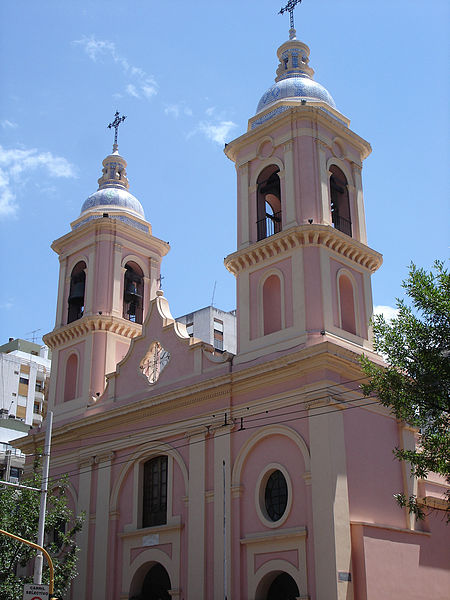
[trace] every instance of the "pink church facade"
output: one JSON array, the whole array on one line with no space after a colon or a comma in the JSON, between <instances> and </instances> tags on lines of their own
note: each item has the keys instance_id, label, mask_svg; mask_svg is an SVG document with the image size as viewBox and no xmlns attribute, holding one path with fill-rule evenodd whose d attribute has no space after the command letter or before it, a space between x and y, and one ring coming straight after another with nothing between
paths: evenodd
<instances>
[{"instance_id":1,"label":"pink church facade","mask_svg":"<svg viewBox=\"0 0 450 600\"><path fill-rule=\"evenodd\" d=\"M261 100L246 132L225 147L225 154L236 164L238 237L236 250L225 259L225 267L235 275L237 284L237 355L218 352L210 345L188 335L186 326L174 320L159 284L160 265L170 246L154 236L139 201L127 190L126 163L116 149L104 161L98 191L89 197L69 233L52 243L61 264L55 329L44 338L54 354L48 409L54 412L52 475L70 474L70 501L75 511L88 516L79 538L79 574L72 585L71 600L139 599L232 600L371 600L376 598L445 599L450 588L448 533L437 510L418 523L393 501L393 493L418 494L428 506L439 507L444 488L439 478L417 481L409 476L407 465L393 459L392 448L413 446L416 432L396 421L382 405L361 395L359 357L364 353L379 363L372 349L369 323L372 313L371 275L381 266L381 255L367 245L361 171L371 146L350 129L350 121L336 109L330 93L312 79L308 47L293 36L278 49L279 64L276 81ZM40 445L42 431L21 444L27 452Z\"/></svg>"}]
</instances>

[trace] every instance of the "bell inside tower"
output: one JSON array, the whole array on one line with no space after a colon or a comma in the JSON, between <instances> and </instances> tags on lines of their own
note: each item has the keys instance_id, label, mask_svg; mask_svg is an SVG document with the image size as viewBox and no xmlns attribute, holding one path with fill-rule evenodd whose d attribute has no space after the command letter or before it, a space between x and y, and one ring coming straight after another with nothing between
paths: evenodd
<instances>
[{"instance_id":1,"label":"bell inside tower","mask_svg":"<svg viewBox=\"0 0 450 600\"><path fill-rule=\"evenodd\" d=\"M84 261L80 261L74 267L71 274L70 285L70 289L68 301L68 314L67 323L70 323L81 318L84 312L85 296L85 292L86 272L85 274L86 265Z\"/></svg>"},{"instance_id":2,"label":"bell inside tower","mask_svg":"<svg viewBox=\"0 0 450 600\"><path fill-rule=\"evenodd\" d=\"M279 174L278 176L279 168L275 165L268 165L260 174L257 181L257 241L261 240L273 235L281 231L282 224L281 201L281 188Z\"/></svg>"},{"instance_id":3,"label":"bell inside tower","mask_svg":"<svg viewBox=\"0 0 450 600\"><path fill-rule=\"evenodd\" d=\"M142 325L143 315L143 273L140 267L135 262L131 262L126 264L126 269L124 279L123 315L123 318Z\"/></svg>"},{"instance_id":4,"label":"bell inside tower","mask_svg":"<svg viewBox=\"0 0 450 600\"><path fill-rule=\"evenodd\" d=\"M352 225L351 221L349 197L347 180L343 172L337 166L332 165L330 169L331 173L330 180L331 208L332 220L333 226L337 229L350 236L352 236Z\"/></svg>"}]
</instances>

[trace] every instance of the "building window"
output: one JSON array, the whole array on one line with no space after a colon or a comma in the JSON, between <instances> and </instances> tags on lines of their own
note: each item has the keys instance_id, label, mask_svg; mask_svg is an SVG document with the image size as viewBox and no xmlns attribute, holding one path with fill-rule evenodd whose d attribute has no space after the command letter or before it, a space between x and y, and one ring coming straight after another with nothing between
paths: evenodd
<instances>
[{"instance_id":1,"label":"building window","mask_svg":"<svg viewBox=\"0 0 450 600\"><path fill-rule=\"evenodd\" d=\"M40 408L40 404L38 402L34 402L34 406L33 410L34 414L40 414L41 410Z\"/></svg>"},{"instance_id":2,"label":"building window","mask_svg":"<svg viewBox=\"0 0 450 600\"><path fill-rule=\"evenodd\" d=\"M286 480L283 474L280 470L274 470L267 480L265 488L264 498L265 504L265 510L268 517L271 521L278 521L282 517L286 510L288 498L288 489Z\"/></svg>"},{"instance_id":3,"label":"building window","mask_svg":"<svg viewBox=\"0 0 450 600\"><path fill-rule=\"evenodd\" d=\"M331 209L332 223L335 228L352 237L352 228L350 210L350 206L347 180L343 172L335 165L331 165L330 170L331 174L330 179Z\"/></svg>"},{"instance_id":4,"label":"building window","mask_svg":"<svg viewBox=\"0 0 450 600\"><path fill-rule=\"evenodd\" d=\"M281 196L281 187L279 175L278 176L279 168L275 165L270 165L261 172L257 180L257 241L261 240L273 235L281 231L282 225Z\"/></svg>"},{"instance_id":5,"label":"building window","mask_svg":"<svg viewBox=\"0 0 450 600\"><path fill-rule=\"evenodd\" d=\"M21 377L19 379L19 383L22 384L27 385L29 384L29 380L27 378Z\"/></svg>"},{"instance_id":6,"label":"building window","mask_svg":"<svg viewBox=\"0 0 450 600\"><path fill-rule=\"evenodd\" d=\"M142 269L134 262L128 262L125 268L124 283L123 312L123 318L127 319L138 324L142 324L143 320L143 294L144 282Z\"/></svg>"},{"instance_id":7,"label":"building window","mask_svg":"<svg viewBox=\"0 0 450 600\"><path fill-rule=\"evenodd\" d=\"M67 322L70 323L81 318L84 313L85 296L86 268L86 264L83 260L76 264L71 273L70 288L68 302L68 317Z\"/></svg>"},{"instance_id":8,"label":"building window","mask_svg":"<svg viewBox=\"0 0 450 600\"><path fill-rule=\"evenodd\" d=\"M222 321L218 319L214 318L214 328L213 332L214 338L214 348L222 352L224 348L223 344L224 338L224 326Z\"/></svg>"},{"instance_id":9,"label":"building window","mask_svg":"<svg viewBox=\"0 0 450 600\"><path fill-rule=\"evenodd\" d=\"M167 481L168 461L167 456L159 456L148 461L144 464L143 481L143 508L142 527L148 527L165 524L167 521Z\"/></svg>"},{"instance_id":10,"label":"building window","mask_svg":"<svg viewBox=\"0 0 450 600\"><path fill-rule=\"evenodd\" d=\"M282 329L282 317L281 294L281 283L280 278L276 275L271 275L264 281L262 297L263 309L263 334L266 335Z\"/></svg>"}]
</instances>

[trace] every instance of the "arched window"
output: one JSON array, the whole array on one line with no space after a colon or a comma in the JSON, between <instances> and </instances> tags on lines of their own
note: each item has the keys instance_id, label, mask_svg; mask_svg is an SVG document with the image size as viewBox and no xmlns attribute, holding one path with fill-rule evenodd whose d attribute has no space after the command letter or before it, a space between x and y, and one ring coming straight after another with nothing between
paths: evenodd
<instances>
[{"instance_id":1,"label":"arched window","mask_svg":"<svg viewBox=\"0 0 450 600\"><path fill-rule=\"evenodd\" d=\"M356 327L355 304L353 285L349 277L342 275L339 278L339 295L341 319L341 328L351 333L356 335Z\"/></svg>"},{"instance_id":2,"label":"arched window","mask_svg":"<svg viewBox=\"0 0 450 600\"><path fill-rule=\"evenodd\" d=\"M263 308L263 330L265 335L281 330L282 326L281 288L280 278L276 275L270 275L265 281L263 285L263 292L262 296Z\"/></svg>"},{"instance_id":3,"label":"arched window","mask_svg":"<svg viewBox=\"0 0 450 600\"><path fill-rule=\"evenodd\" d=\"M146 462L143 469L143 502L142 527L148 527L167 523L167 484L168 462L167 456L158 456Z\"/></svg>"},{"instance_id":4,"label":"arched window","mask_svg":"<svg viewBox=\"0 0 450 600\"><path fill-rule=\"evenodd\" d=\"M267 596L267 600L295 600L299 597L300 593L297 585L293 578L287 573L282 572L276 576L269 588Z\"/></svg>"},{"instance_id":5,"label":"arched window","mask_svg":"<svg viewBox=\"0 0 450 600\"><path fill-rule=\"evenodd\" d=\"M335 164L330 167L331 174L330 179L331 207L332 223L335 228L350 236L352 235L352 231L348 185L347 180L343 172Z\"/></svg>"},{"instance_id":6,"label":"arched window","mask_svg":"<svg viewBox=\"0 0 450 600\"><path fill-rule=\"evenodd\" d=\"M280 179L278 174L279 170L278 166L274 165L270 165L261 172L257 180L257 237L258 241L264 239L281 231L282 225L281 198L281 192Z\"/></svg>"},{"instance_id":7,"label":"arched window","mask_svg":"<svg viewBox=\"0 0 450 600\"><path fill-rule=\"evenodd\" d=\"M66 364L65 376L64 391L64 402L71 400L77 397L77 386L78 364L78 358L76 354L72 353L69 357Z\"/></svg>"},{"instance_id":8,"label":"arched window","mask_svg":"<svg viewBox=\"0 0 450 600\"><path fill-rule=\"evenodd\" d=\"M155 563L147 572L143 581L139 594L131 596L130 600L171 600L172 597L170 593L171 587L171 583L170 578L165 568L159 563Z\"/></svg>"},{"instance_id":9,"label":"arched window","mask_svg":"<svg viewBox=\"0 0 450 600\"><path fill-rule=\"evenodd\" d=\"M68 315L67 322L70 323L81 318L84 312L85 296L85 291L86 273L85 275L86 264L83 260L76 264L71 273L70 288L68 302Z\"/></svg>"},{"instance_id":10,"label":"arched window","mask_svg":"<svg viewBox=\"0 0 450 600\"><path fill-rule=\"evenodd\" d=\"M141 268L134 262L130 262L126 264L126 269L124 277L123 317L124 318L136 323L142 324L143 318L143 273Z\"/></svg>"}]
</instances>

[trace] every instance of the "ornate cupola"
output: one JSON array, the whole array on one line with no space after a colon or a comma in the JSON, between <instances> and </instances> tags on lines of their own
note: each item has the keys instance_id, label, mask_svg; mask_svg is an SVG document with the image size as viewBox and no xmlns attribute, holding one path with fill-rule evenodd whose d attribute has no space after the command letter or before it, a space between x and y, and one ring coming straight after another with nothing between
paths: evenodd
<instances>
[{"instance_id":1,"label":"ornate cupola","mask_svg":"<svg viewBox=\"0 0 450 600\"><path fill-rule=\"evenodd\" d=\"M291 27L288 40L279 47L275 82L262 96L255 115L249 119L247 132L227 145L224 152L236 165L238 184L238 230L237 251L225 258L226 267L237 277L238 299L238 362L243 362L292 348L332 339L360 349L371 347L369 321L372 314L371 274L381 265L381 255L367 246L361 174L362 163L371 151L370 145L350 129L350 120L337 110L333 97L324 87L313 79L314 72L309 63L310 50L306 44L296 38L292 12L298 2L290 1L286 8L291 14Z\"/></svg>"},{"instance_id":2,"label":"ornate cupola","mask_svg":"<svg viewBox=\"0 0 450 600\"><path fill-rule=\"evenodd\" d=\"M126 170L127 162L119 153L116 131L125 118L116 113L114 121L109 125L115 129L113 150L104 160L98 189L83 203L80 216L71 224L71 231L52 243L52 249L59 255L60 273L55 330L45 336L46 344L53 349L54 368L49 393L49 406L54 410L56 419L66 419L78 416L92 400L100 398L105 386L105 375L113 370L126 353L132 338L140 334L150 301L154 298L159 287L161 260L169 250L169 245L152 235L151 225L145 218L142 206L138 199L130 193Z\"/></svg>"}]
</instances>

